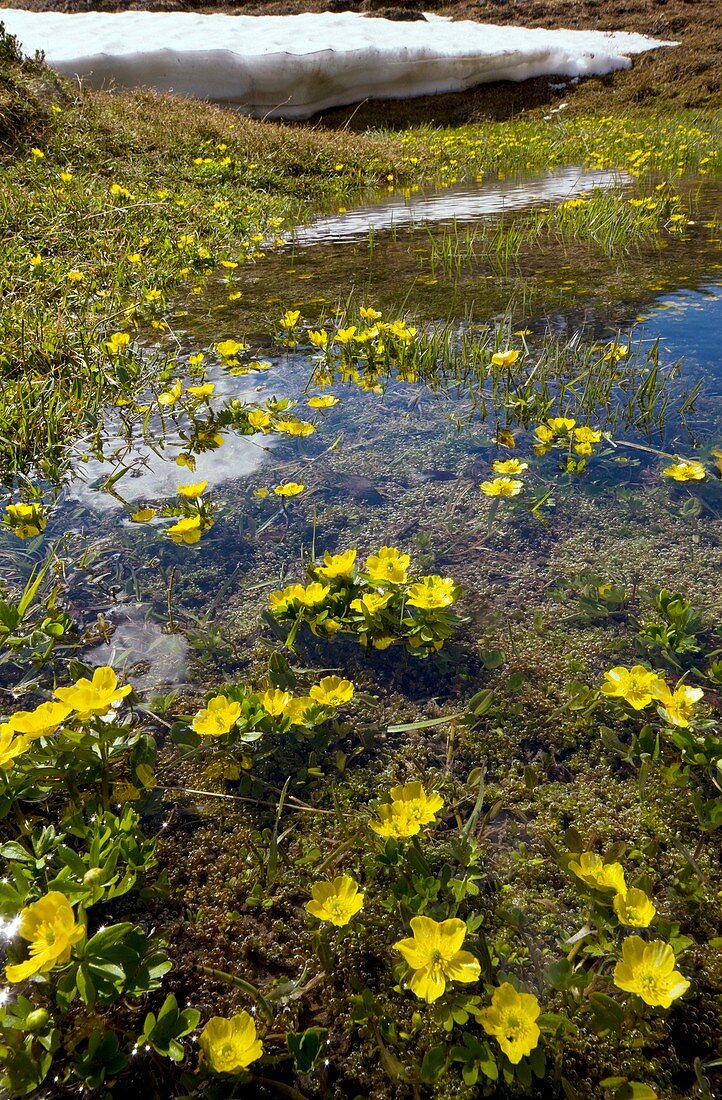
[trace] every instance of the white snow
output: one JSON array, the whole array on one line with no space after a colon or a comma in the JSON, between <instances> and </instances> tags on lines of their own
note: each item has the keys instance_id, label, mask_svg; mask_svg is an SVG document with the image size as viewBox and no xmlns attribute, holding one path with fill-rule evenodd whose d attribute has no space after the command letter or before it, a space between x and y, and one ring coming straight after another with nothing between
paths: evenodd
<instances>
[{"instance_id":1,"label":"white snow","mask_svg":"<svg viewBox=\"0 0 722 1100\"><path fill-rule=\"evenodd\" d=\"M629 56L670 44L634 33L529 29L451 20L427 14L425 21L397 22L350 12L253 17L216 14L131 12L66 14L0 8L0 19L30 55L40 49L53 69L92 88L148 87L161 91L233 104L256 117L306 118L323 109L368 99L398 98L463 90L482 83L550 75L570 77L598 75L630 66Z\"/></svg>"}]
</instances>

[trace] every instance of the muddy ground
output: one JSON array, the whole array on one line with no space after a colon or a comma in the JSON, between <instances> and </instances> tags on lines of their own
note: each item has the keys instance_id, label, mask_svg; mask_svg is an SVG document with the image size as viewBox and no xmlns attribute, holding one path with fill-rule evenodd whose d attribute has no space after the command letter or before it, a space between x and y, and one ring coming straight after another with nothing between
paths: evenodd
<instances>
[{"instance_id":1,"label":"muddy ground","mask_svg":"<svg viewBox=\"0 0 722 1100\"><path fill-rule=\"evenodd\" d=\"M616 112L632 107L722 108L722 53L719 44L722 27L722 5L719 0L553 0L462 0L448 5L435 0L277 0L223 3L186 0L47 0L0 0L0 10L5 7L72 12L93 10L212 11L245 14L290 14L304 11L357 10L402 19L423 18L421 8L460 19L535 27L636 31L680 43L675 49L662 49L637 58L631 69L559 88L559 80L540 78L519 83L499 82L462 93L400 101L373 102L325 113L324 124L359 129L381 125L403 126L418 122L459 123L486 117L506 118L534 108L546 109L566 100L569 110Z\"/></svg>"}]
</instances>

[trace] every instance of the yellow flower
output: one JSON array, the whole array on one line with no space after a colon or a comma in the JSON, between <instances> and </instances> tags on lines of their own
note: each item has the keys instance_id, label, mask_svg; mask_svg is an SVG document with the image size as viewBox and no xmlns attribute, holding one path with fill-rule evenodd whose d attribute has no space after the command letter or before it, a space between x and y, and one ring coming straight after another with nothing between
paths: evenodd
<instances>
[{"instance_id":1,"label":"yellow flower","mask_svg":"<svg viewBox=\"0 0 722 1100\"><path fill-rule=\"evenodd\" d=\"M572 431L576 424L575 419L566 417L556 417L547 419L547 423L555 435L565 435Z\"/></svg>"},{"instance_id":2,"label":"yellow flower","mask_svg":"<svg viewBox=\"0 0 722 1100\"><path fill-rule=\"evenodd\" d=\"M132 522L141 523L147 522L153 519L156 514L156 509L149 507L145 507L136 510L129 515Z\"/></svg>"},{"instance_id":3,"label":"yellow flower","mask_svg":"<svg viewBox=\"0 0 722 1100\"><path fill-rule=\"evenodd\" d=\"M248 414L248 419L249 425L257 431L265 432L270 430L271 418L268 412L261 410L254 410Z\"/></svg>"},{"instance_id":4,"label":"yellow flower","mask_svg":"<svg viewBox=\"0 0 722 1100\"><path fill-rule=\"evenodd\" d=\"M339 328L334 337L334 342L344 345L352 343L357 330L357 326L351 326L347 328Z\"/></svg>"},{"instance_id":5,"label":"yellow flower","mask_svg":"<svg viewBox=\"0 0 722 1100\"><path fill-rule=\"evenodd\" d=\"M33 741L25 735L16 734L9 723L0 725L0 769L7 771L13 767L15 759L27 751Z\"/></svg>"},{"instance_id":6,"label":"yellow flower","mask_svg":"<svg viewBox=\"0 0 722 1100\"><path fill-rule=\"evenodd\" d=\"M110 192L112 195L131 199L133 196L128 189L114 182L110 187Z\"/></svg>"},{"instance_id":7,"label":"yellow flower","mask_svg":"<svg viewBox=\"0 0 722 1100\"><path fill-rule=\"evenodd\" d=\"M347 702L354 696L354 686L351 681L334 676L326 676L317 685L313 685L309 690L309 696L318 703L325 706L337 707Z\"/></svg>"},{"instance_id":8,"label":"yellow flower","mask_svg":"<svg viewBox=\"0 0 722 1100\"><path fill-rule=\"evenodd\" d=\"M275 425L275 431L293 436L304 437L314 433L316 427L310 423L302 421L294 417L286 417L288 418L278 420Z\"/></svg>"},{"instance_id":9,"label":"yellow flower","mask_svg":"<svg viewBox=\"0 0 722 1100\"><path fill-rule=\"evenodd\" d=\"M532 994L518 992L509 982L505 982L493 992L491 1006L478 1013L478 1019L486 1033L496 1038L503 1052L512 1064L518 1064L522 1057L529 1055L537 1046L541 1033L536 1021L540 1013L540 1006L536 997Z\"/></svg>"},{"instance_id":10,"label":"yellow flower","mask_svg":"<svg viewBox=\"0 0 722 1100\"><path fill-rule=\"evenodd\" d=\"M188 517L184 517L167 529L166 533L176 545L191 545L197 543L200 539L202 531L201 524L201 517L198 515Z\"/></svg>"},{"instance_id":11,"label":"yellow flower","mask_svg":"<svg viewBox=\"0 0 722 1100\"><path fill-rule=\"evenodd\" d=\"M359 313L363 320L368 321L373 321L378 320L382 317L382 313L371 307L365 307L361 306Z\"/></svg>"},{"instance_id":12,"label":"yellow flower","mask_svg":"<svg viewBox=\"0 0 722 1100\"><path fill-rule=\"evenodd\" d=\"M193 719L192 727L195 732L202 736L221 736L228 733L238 721L241 711L241 704L235 701L231 701L224 695L219 695L212 698L207 702L206 707L200 710Z\"/></svg>"},{"instance_id":13,"label":"yellow flower","mask_svg":"<svg viewBox=\"0 0 722 1100\"><path fill-rule=\"evenodd\" d=\"M449 606L455 602L458 591L453 578L445 578L438 575L429 575L421 578L419 582L415 583L410 587L406 603L411 606L426 610L440 609Z\"/></svg>"},{"instance_id":14,"label":"yellow flower","mask_svg":"<svg viewBox=\"0 0 722 1100\"><path fill-rule=\"evenodd\" d=\"M170 389L159 394L158 399L159 406L167 407L173 405L181 395L182 391L181 379L176 379Z\"/></svg>"},{"instance_id":15,"label":"yellow flower","mask_svg":"<svg viewBox=\"0 0 722 1100\"><path fill-rule=\"evenodd\" d=\"M132 689L131 684L121 688L117 687L117 677L115 671L109 666L102 666L94 670L92 681L83 676L73 686L56 688L55 693L56 698L76 712L79 719L84 720L90 717L105 715L118 702L130 693Z\"/></svg>"},{"instance_id":16,"label":"yellow flower","mask_svg":"<svg viewBox=\"0 0 722 1100\"><path fill-rule=\"evenodd\" d=\"M407 573L410 563L410 556L400 552L396 547L382 546L377 554L369 556L366 561L366 570L372 581L377 582L399 584L405 583L407 579Z\"/></svg>"},{"instance_id":17,"label":"yellow flower","mask_svg":"<svg viewBox=\"0 0 722 1100\"><path fill-rule=\"evenodd\" d=\"M30 942L30 958L22 964L7 966L6 971L7 980L14 983L24 981L35 974L46 973L56 966L69 962L72 946L85 936L84 925L75 922L73 909L64 894L57 891L50 891L41 899L22 910L19 928L19 935Z\"/></svg>"},{"instance_id":18,"label":"yellow flower","mask_svg":"<svg viewBox=\"0 0 722 1100\"><path fill-rule=\"evenodd\" d=\"M116 332L106 342L105 346L110 355L118 355L128 347L130 343L130 335L126 333Z\"/></svg>"},{"instance_id":19,"label":"yellow flower","mask_svg":"<svg viewBox=\"0 0 722 1100\"><path fill-rule=\"evenodd\" d=\"M528 469L528 463L516 458L505 460L496 459L492 463L492 468L495 473L508 476L511 475L519 474Z\"/></svg>"},{"instance_id":20,"label":"yellow flower","mask_svg":"<svg viewBox=\"0 0 722 1100\"><path fill-rule=\"evenodd\" d=\"M42 159L45 155L43 151L35 147L31 147L31 156L37 159Z\"/></svg>"},{"instance_id":21,"label":"yellow flower","mask_svg":"<svg viewBox=\"0 0 722 1100\"><path fill-rule=\"evenodd\" d=\"M612 343L604 357L604 361L611 361L615 362L629 355L629 345L623 345Z\"/></svg>"},{"instance_id":22,"label":"yellow flower","mask_svg":"<svg viewBox=\"0 0 722 1100\"><path fill-rule=\"evenodd\" d=\"M355 598L350 604L350 609L369 616L373 616L386 607L392 598L392 593L383 594L374 592L369 592L359 598Z\"/></svg>"},{"instance_id":23,"label":"yellow flower","mask_svg":"<svg viewBox=\"0 0 722 1100\"><path fill-rule=\"evenodd\" d=\"M300 697L292 697L284 710L292 725L302 726L306 724L307 714L311 707L315 705L313 700L307 696Z\"/></svg>"},{"instance_id":24,"label":"yellow flower","mask_svg":"<svg viewBox=\"0 0 722 1100\"><path fill-rule=\"evenodd\" d=\"M505 367L513 365L518 359L521 353L517 350L507 349L507 350L499 352L493 354L491 361L494 366Z\"/></svg>"},{"instance_id":25,"label":"yellow flower","mask_svg":"<svg viewBox=\"0 0 722 1100\"><path fill-rule=\"evenodd\" d=\"M394 944L394 949L399 951L413 972L408 985L419 998L431 1003L444 993L447 981L472 982L478 980L481 968L479 962L470 952L461 950L467 931L466 923L456 917L439 922L425 916L416 916L410 922L413 938L402 939Z\"/></svg>"},{"instance_id":26,"label":"yellow flower","mask_svg":"<svg viewBox=\"0 0 722 1100\"><path fill-rule=\"evenodd\" d=\"M191 454L181 453L175 460L176 465L189 469L191 472L195 470L196 466L196 458Z\"/></svg>"},{"instance_id":27,"label":"yellow flower","mask_svg":"<svg viewBox=\"0 0 722 1100\"><path fill-rule=\"evenodd\" d=\"M423 826L435 822L436 815L443 806L443 799L436 793L427 794L419 780L392 788L390 792L391 803L379 805L377 812L379 820L369 822L370 828L380 836L402 838L413 836L419 833Z\"/></svg>"},{"instance_id":28,"label":"yellow flower","mask_svg":"<svg viewBox=\"0 0 722 1100\"><path fill-rule=\"evenodd\" d=\"M216 349L223 359L228 359L233 358L240 352L246 349L247 345L232 339L228 339L216 345Z\"/></svg>"},{"instance_id":29,"label":"yellow flower","mask_svg":"<svg viewBox=\"0 0 722 1100\"><path fill-rule=\"evenodd\" d=\"M614 899L613 906L619 920L624 925L641 928L645 928L650 925L656 914L656 909L652 901L644 891L636 888L632 888L623 893L618 893Z\"/></svg>"},{"instance_id":30,"label":"yellow flower","mask_svg":"<svg viewBox=\"0 0 722 1100\"><path fill-rule=\"evenodd\" d=\"M307 912L313 917L339 927L345 926L363 907L363 892L359 890L359 885L353 878L344 875L336 878L331 882L318 882L312 886L312 899L306 905Z\"/></svg>"},{"instance_id":31,"label":"yellow flower","mask_svg":"<svg viewBox=\"0 0 722 1100\"><path fill-rule=\"evenodd\" d=\"M689 721L693 714L694 705L704 696L702 689L682 684L678 685L673 694L662 680L655 691L655 698L664 710L667 718L675 726L684 728L689 726Z\"/></svg>"},{"instance_id":32,"label":"yellow flower","mask_svg":"<svg viewBox=\"0 0 722 1100\"><path fill-rule=\"evenodd\" d=\"M587 444L592 444L600 442L602 437L602 431L594 430L587 426L580 426L573 429L573 434L578 443Z\"/></svg>"},{"instance_id":33,"label":"yellow flower","mask_svg":"<svg viewBox=\"0 0 722 1100\"><path fill-rule=\"evenodd\" d=\"M307 334L310 342L315 346L322 348L326 348L328 341L328 332L325 330L309 330Z\"/></svg>"},{"instance_id":34,"label":"yellow flower","mask_svg":"<svg viewBox=\"0 0 722 1100\"><path fill-rule=\"evenodd\" d=\"M328 395L315 396L309 399L307 403L311 408L330 408L338 404L340 399L333 395L328 394Z\"/></svg>"},{"instance_id":35,"label":"yellow flower","mask_svg":"<svg viewBox=\"0 0 722 1100\"><path fill-rule=\"evenodd\" d=\"M545 445L550 444L554 438L554 432L546 425L537 425L535 429L535 435L540 442ZM537 452L538 453L545 453L546 449L545 447L545 451Z\"/></svg>"},{"instance_id":36,"label":"yellow flower","mask_svg":"<svg viewBox=\"0 0 722 1100\"><path fill-rule=\"evenodd\" d=\"M636 710L640 710L646 707L657 695L664 685L663 679L653 672L641 665L634 665L629 669L623 666L616 666L604 674L606 681L601 688L602 694L612 698L616 697L624 699Z\"/></svg>"},{"instance_id":37,"label":"yellow flower","mask_svg":"<svg viewBox=\"0 0 722 1100\"><path fill-rule=\"evenodd\" d=\"M305 484L293 482L288 482L275 487L273 491L277 496L288 498L296 496L303 492L305 488Z\"/></svg>"},{"instance_id":38,"label":"yellow flower","mask_svg":"<svg viewBox=\"0 0 722 1100\"><path fill-rule=\"evenodd\" d=\"M285 329L290 330L296 327L301 315L299 310L287 310L282 316L279 321L280 326Z\"/></svg>"},{"instance_id":39,"label":"yellow flower","mask_svg":"<svg viewBox=\"0 0 722 1100\"><path fill-rule=\"evenodd\" d=\"M203 352L200 352L189 355L188 362L191 367L199 366L204 360L205 356Z\"/></svg>"},{"instance_id":40,"label":"yellow flower","mask_svg":"<svg viewBox=\"0 0 722 1100\"><path fill-rule=\"evenodd\" d=\"M588 886L595 889L612 889L619 894L625 894L627 889L622 865L616 862L604 863L600 856L592 852L584 852L575 860L570 861L568 865L570 870Z\"/></svg>"},{"instance_id":41,"label":"yellow flower","mask_svg":"<svg viewBox=\"0 0 722 1100\"><path fill-rule=\"evenodd\" d=\"M19 538L24 539L37 536L45 529L47 522L39 504L27 504L22 502L17 504L8 504L5 509L7 520L14 534Z\"/></svg>"},{"instance_id":42,"label":"yellow flower","mask_svg":"<svg viewBox=\"0 0 722 1100\"><path fill-rule=\"evenodd\" d=\"M277 688L273 688L266 691L259 697L261 704L266 712L273 717L280 717L285 714L293 698L290 693Z\"/></svg>"},{"instance_id":43,"label":"yellow flower","mask_svg":"<svg viewBox=\"0 0 722 1100\"><path fill-rule=\"evenodd\" d=\"M84 280L84 276L78 269L73 269L68 271L66 277L70 282L74 283L78 283Z\"/></svg>"},{"instance_id":44,"label":"yellow flower","mask_svg":"<svg viewBox=\"0 0 722 1100\"><path fill-rule=\"evenodd\" d=\"M327 579L334 579L342 577L347 577L353 574L357 553L356 549L351 549L343 553L332 555L326 550L324 554L324 564L315 568L317 573Z\"/></svg>"},{"instance_id":45,"label":"yellow flower","mask_svg":"<svg viewBox=\"0 0 722 1100\"><path fill-rule=\"evenodd\" d=\"M682 974L674 969L676 961L673 950L669 944L659 940L645 942L640 936L629 936L622 943L622 960L616 964L613 983L621 990L639 995L647 1005L669 1008L672 1002L684 994L691 984Z\"/></svg>"},{"instance_id":46,"label":"yellow flower","mask_svg":"<svg viewBox=\"0 0 722 1100\"><path fill-rule=\"evenodd\" d=\"M383 326L386 332L405 343L409 343L416 334L416 328L412 326L407 326L403 320L398 319L393 322Z\"/></svg>"},{"instance_id":47,"label":"yellow flower","mask_svg":"<svg viewBox=\"0 0 722 1100\"><path fill-rule=\"evenodd\" d=\"M520 494L524 486L523 481L509 477L498 477L490 481L484 481L479 485L481 492L488 496L495 497L512 497Z\"/></svg>"},{"instance_id":48,"label":"yellow flower","mask_svg":"<svg viewBox=\"0 0 722 1100\"><path fill-rule=\"evenodd\" d=\"M262 1056L263 1050L261 1041L257 1038L255 1021L245 1010L229 1018L213 1016L203 1028L198 1041L211 1069L217 1073L239 1073Z\"/></svg>"},{"instance_id":49,"label":"yellow flower","mask_svg":"<svg viewBox=\"0 0 722 1100\"><path fill-rule=\"evenodd\" d=\"M305 587L299 584L292 584L283 589L272 592L269 596L269 606L272 611L279 613L287 611L292 603L300 602L301 596L305 595Z\"/></svg>"},{"instance_id":50,"label":"yellow flower","mask_svg":"<svg viewBox=\"0 0 722 1100\"><path fill-rule=\"evenodd\" d=\"M215 383L208 382L197 386L187 386L187 392L197 397L204 397L209 396L215 391Z\"/></svg>"},{"instance_id":51,"label":"yellow flower","mask_svg":"<svg viewBox=\"0 0 722 1100\"><path fill-rule=\"evenodd\" d=\"M24 736L31 740L52 735L68 716L73 708L66 704L51 701L40 704L34 711L18 711L11 715L6 726L1 728L8 728L15 734Z\"/></svg>"},{"instance_id":52,"label":"yellow flower","mask_svg":"<svg viewBox=\"0 0 722 1100\"><path fill-rule=\"evenodd\" d=\"M183 497L189 499L196 499L200 497L208 486L208 481L204 480L197 483L193 483L185 485L179 485L177 491Z\"/></svg>"},{"instance_id":53,"label":"yellow flower","mask_svg":"<svg viewBox=\"0 0 722 1100\"><path fill-rule=\"evenodd\" d=\"M297 597L304 606L313 607L323 603L330 590L330 587L322 585L318 582L313 582L304 589L302 585Z\"/></svg>"},{"instance_id":54,"label":"yellow flower","mask_svg":"<svg viewBox=\"0 0 722 1100\"><path fill-rule=\"evenodd\" d=\"M663 469L661 474L680 482L684 482L694 480L702 480L706 478L706 470L702 463L694 461L681 461Z\"/></svg>"}]
</instances>

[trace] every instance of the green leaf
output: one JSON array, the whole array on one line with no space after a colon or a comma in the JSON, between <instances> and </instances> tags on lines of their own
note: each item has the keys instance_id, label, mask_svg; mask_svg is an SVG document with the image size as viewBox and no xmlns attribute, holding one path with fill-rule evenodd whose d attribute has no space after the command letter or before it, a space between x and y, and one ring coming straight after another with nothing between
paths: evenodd
<instances>
[{"instance_id":1,"label":"green leaf","mask_svg":"<svg viewBox=\"0 0 722 1100\"><path fill-rule=\"evenodd\" d=\"M429 1081L435 1081L443 1072L446 1067L447 1048L443 1045L437 1045L426 1052L422 1061L421 1070L422 1077Z\"/></svg>"},{"instance_id":2,"label":"green leaf","mask_svg":"<svg viewBox=\"0 0 722 1100\"><path fill-rule=\"evenodd\" d=\"M301 1073L308 1073L313 1069L326 1041L328 1031L324 1028L312 1027L300 1033L288 1033L287 1038L287 1046L294 1059L296 1069Z\"/></svg>"},{"instance_id":3,"label":"green leaf","mask_svg":"<svg viewBox=\"0 0 722 1100\"><path fill-rule=\"evenodd\" d=\"M592 993L589 999L595 1021L595 1030L600 1033L608 1030L620 1034L625 1015L624 1008L611 998L601 993Z\"/></svg>"},{"instance_id":4,"label":"green leaf","mask_svg":"<svg viewBox=\"0 0 722 1100\"><path fill-rule=\"evenodd\" d=\"M503 650L496 649L481 650L480 654L482 662L488 671L492 671L501 667L506 662L506 656Z\"/></svg>"}]
</instances>

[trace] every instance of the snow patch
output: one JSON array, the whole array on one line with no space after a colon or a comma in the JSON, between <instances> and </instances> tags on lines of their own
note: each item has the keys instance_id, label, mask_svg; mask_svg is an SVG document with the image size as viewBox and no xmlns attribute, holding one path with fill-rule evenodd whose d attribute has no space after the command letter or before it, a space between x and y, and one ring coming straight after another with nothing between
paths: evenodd
<instances>
[{"instance_id":1,"label":"snow patch","mask_svg":"<svg viewBox=\"0 0 722 1100\"><path fill-rule=\"evenodd\" d=\"M530 29L451 20L427 14L424 21L398 22L351 13L307 13L291 16L232 16L220 14L129 12L68 14L1 9L0 19L29 54L42 50L49 67L92 88L152 88L162 92L232 104L255 117L308 118L318 111L366 99L399 98L464 90L482 83L550 75L569 77L599 75L630 66L629 56L673 44L633 33Z\"/></svg>"}]
</instances>

